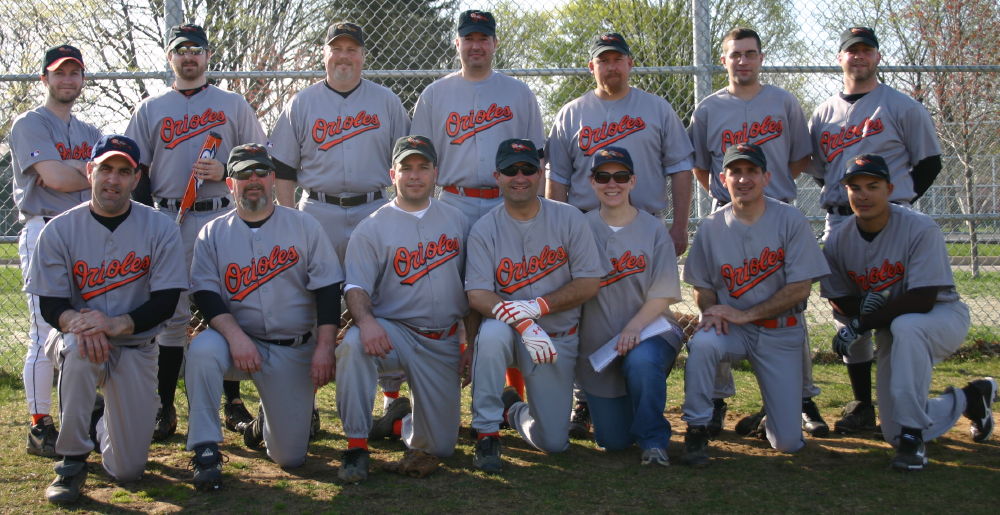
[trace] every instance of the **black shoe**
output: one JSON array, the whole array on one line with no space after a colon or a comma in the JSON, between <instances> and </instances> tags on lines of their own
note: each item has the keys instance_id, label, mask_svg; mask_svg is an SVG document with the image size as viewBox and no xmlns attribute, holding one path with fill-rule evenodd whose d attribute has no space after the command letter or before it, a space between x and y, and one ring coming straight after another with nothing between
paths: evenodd
<instances>
[{"instance_id":1,"label":"black shoe","mask_svg":"<svg viewBox=\"0 0 1000 515\"><path fill-rule=\"evenodd\" d=\"M747 436L752 438L756 438L762 440L767 440L767 436L766 427L767 416L765 415L762 417L760 417L757 426L753 428Z\"/></svg>"},{"instance_id":2,"label":"black shoe","mask_svg":"<svg viewBox=\"0 0 1000 515\"><path fill-rule=\"evenodd\" d=\"M310 423L309 442L315 439L321 429L321 422L319 413L317 408L313 408Z\"/></svg>"},{"instance_id":3,"label":"black shoe","mask_svg":"<svg viewBox=\"0 0 1000 515\"><path fill-rule=\"evenodd\" d=\"M224 403L224 424L227 429L238 433L240 424L246 424L252 421L253 417L247 409L241 399L233 399L233 401ZM234 402L238 400L240 402Z\"/></svg>"},{"instance_id":4,"label":"black shoe","mask_svg":"<svg viewBox=\"0 0 1000 515\"><path fill-rule=\"evenodd\" d=\"M685 448L681 460L683 464L694 467L703 467L709 464L709 459L707 452L709 437L708 431L706 426L688 426L684 442Z\"/></svg>"},{"instance_id":5,"label":"black shoe","mask_svg":"<svg viewBox=\"0 0 1000 515\"><path fill-rule=\"evenodd\" d=\"M711 419L707 425L707 429L709 436L714 438L720 434L724 427L725 416L727 412L728 407L724 399L713 399L713 410Z\"/></svg>"},{"instance_id":6,"label":"black shoe","mask_svg":"<svg viewBox=\"0 0 1000 515\"><path fill-rule=\"evenodd\" d=\"M393 430L394 423L398 420L402 420L405 416L411 413L412 409L410 400L406 397L401 396L393 400L386 410L384 415L374 421L368 437L369 440L393 439L398 439L400 435L395 434Z\"/></svg>"},{"instance_id":7,"label":"black shoe","mask_svg":"<svg viewBox=\"0 0 1000 515\"><path fill-rule=\"evenodd\" d=\"M367 479L370 460L368 449L358 448L345 450L342 457L342 463L338 471L338 478L343 481L349 483L356 483Z\"/></svg>"},{"instance_id":8,"label":"black shoe","mask_svg":"<svg viewBox=\"0 0 1000 515\"><path fill-rule=\"evenodd\" d=\"M569 437L576 439L591 439L591 418L587 402L577 402L573 409L570 421L569 430Z\"/></svg>"},{"instance_id":9,"label":"black shoe","mask_svg":"<svg viewBox=\"0 0 1000 515\"><path fill-rule=\"evenodd\" d=\"M515 403L523 401L516 389L510 386L506 386L503 390L501 395L501 399L503 406L501 429L507 429L511 428L508 418L508 414L509 410Z\"/></svg>"},{"instance_id":10,"label":"black shoe","mask_svg":"<svg viewBox=\"0 0 1000 515\"><path fill-rule=\"evenodd\" d=\"M476 441L474 459L474 466L484 472L492 474L498 474L502 471L501 446L499 437L495 436L487 436Z\"/></svg>"},{"instance_id":11,"label":"black shoe","mask_svg":"<svg viewBox=\"0 0 1000 515\"><path fill-rule=\"evenodd\" d=\"M103 416L105 408L105 401L102 394L98 393L95 402L92 412L89 427L89 436L94 445L94 451L99 454L102 452L97 435L97 424Z\"/></svg>"},{"instance_id":12,"label":"black shoe","mask_svg":"<svg viewBox=\"0 0 1000 515\"><path fill-rule=\"evenodd\" d=\"M173 404L165 408L161 407L158 411L154 427L153 437L153 441L158 442L162 442L171 436L176 432L177 422L177 418L176 411Z\"/></svg>"},{"instance_id":13,"label":"black shoe","mask_svg":"<svg viewBox=\"0 0 1000 515\"><path fill-rule=\"evenodd\" d=\"M247 448L256 450L261 448L263 440L263 423L264 423L262 407L259 407L257 417L252 419L249 423L242 425L243 441Z\"/></svg>"},{"instance_id":14,"label":"black shoe","mask_svg":"<svg viewBox=\"0 0 1000 515\"><path fill-rule=\"evenodd\" d=\"M68 460L65 458L55 466L56 478L46 489L45 495L48 501L54 503L72 503L79 499L82 487L86 479L88 473L86 461Z\"/></svg>"},{"instance_id":15,"label":"black shoe","mask_svg":"<svg viewBox=\"0 0 1000 515\"><path fill-rule=\"evenodd\" d=\"M28 454L52 458L59 457L55 450L55 446L58 434L51 416L47 415L36 424L31 425L28 432L26 450Z\"/></svg>"},{"instance_id":16,"label":"black shoe","mask_svg":"<svg viewBox=\"0 0 1000 515\"><path fill-rule=\"evenodd\" d=\"M813 437L821 438L829 435L829 427L823 419L815 402L811 399L804 399L802 405L802 429Z\"/></svg>"},{"instance_id":17,"label":"black shoe","mask_svg":"<svg viewBox=\"0 0 1000 515\"><path fill-rule=\"evenodd\" d=\"M927 464L926 451L923 440L917 436L909 434L902 434L896 454L891 463L893 469L901 471L917 471L922 470Z\"/></svg>"},{"instance_id":18,"label":"black shoe","mask_svg":"<svg viewBox=\"0 0 1000 515\"><path fill-rule=\"evenodd\" d=\"M748 416L744 417L738 421L734 429L736 433L742 436L749 436L761 425L761 421L765 415L765 411L763 410Z\"/></svg>"},{"instance_id":19,"label":"black shoe","mask_svg":"<svg viewBox=\"0 0 1000 515\"><path fill-rule=\"evenodd\" d=\"M876 418L875 409L872 404L855 400L848 403L843 409L843 415L841 419L835 422L834 429L837 432L843 434L852 434L867 431L874 431L876 424Z\"/></svg>"},{"instance_id":20,"label":"black shoe","mask_svg":"<svg viewBox=\"0 0 1000 515\"><path fill-rule=\"evenodd\" d=\"M222 485L222 465L225 461L225 457L218 449L217 443L196 446L194 450L194 455L190 461L190 465L194 472L192 482L196 489L200 491L212 491L219 490Z\"/></svg>"},{"instance_id":21,"label":"black shoe","mask_svg":"<svg viewBox=\"0 0 1000 515\"><path fill-rule=\"evenodd\" d=\"M971 420L970 431L973 441L981 443L990 437L994 428L994 422L992 412L992 405L997 396L998 384L991 376L986 378L970 382L967 387L968 391L978 394L976 399L970 396L965 415Z\"/></svg>"}]
</instances>

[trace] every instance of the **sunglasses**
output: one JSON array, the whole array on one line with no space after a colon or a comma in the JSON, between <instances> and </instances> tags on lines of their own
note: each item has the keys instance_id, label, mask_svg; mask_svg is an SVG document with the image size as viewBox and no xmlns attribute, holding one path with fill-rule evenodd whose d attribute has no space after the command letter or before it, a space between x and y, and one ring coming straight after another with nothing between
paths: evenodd
<instances>
[{"instance_id":1,"label":"sunglasses","mask_svg":"<svg viewBox=\"0 0 1000 515\"><path fill-rule=\"evenodd\" d=\"M619 171L611 172L603 171L595 172L593 176L596 183L603 184L607 184L613 179L615 183L622 184L628 183L633 174L633 172L626 170L621 170Z\"/></svg>"},{"instance_id":2,"label":"sunglasses","mask_svg":"<svg viewBox=\"0 0 1000 515\"><path fill-rule=\"evenodd\" d=\"M181 56L188 55L201 55L206 49L201 46L182 46L174 49L174 53Z\"/></svg>"},{"instance_id":3,"label":"sunglasses","mask_svg":"<svg viewBox=\"0 0 1000 515\"><path fill-rule=\"evenodd\" d=\"M515 177L519 172L526 177L534 175L538 172L538 168L531 166L511 166L506 168L498 170L500 173L508 177Z\"/></svg>"},{"instance_id":4,"label":"sunglasses","mask_svg":"<svg viewBox=\"0 0 1000 515\"><path fill-rule=\"evenodd\" d=\"M231 176L237 180L248 180L251 176L255 176L259 178L264 178L270 175L274 171L268 168L258 168L256 169L248 169L233 173Z\"/></svg>"}]
</instances>

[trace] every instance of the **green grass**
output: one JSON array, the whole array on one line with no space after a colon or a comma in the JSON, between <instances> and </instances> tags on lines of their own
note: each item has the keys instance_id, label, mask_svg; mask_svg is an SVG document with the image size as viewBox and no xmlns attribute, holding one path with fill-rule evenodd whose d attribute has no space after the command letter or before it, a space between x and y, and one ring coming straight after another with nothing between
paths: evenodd
<instances>
[{"instance_id":1,"label":"green grass","mask_svg":"<svg viewBox=\"0 0 1000 515\"><path fill-rule=\"evenodd\" d=\"M18 243L0 243L0 259L13 259L15 260L19 258L18 251Z\"/></svg>"},{"instance_id":2,"label":"green grass","mask_svg":"<svg viewBox=\"0 0 1000 515\"><path fill-rule=\"evenodd\" d=\"M947 243L948 251L950 256L971 256L971 244L967 243ZM980 243L978 246L978 250L979 256L984 257L990 256L991 257L1000 256L1000 244L984 244Z\"/></svg>"}]
</instances>

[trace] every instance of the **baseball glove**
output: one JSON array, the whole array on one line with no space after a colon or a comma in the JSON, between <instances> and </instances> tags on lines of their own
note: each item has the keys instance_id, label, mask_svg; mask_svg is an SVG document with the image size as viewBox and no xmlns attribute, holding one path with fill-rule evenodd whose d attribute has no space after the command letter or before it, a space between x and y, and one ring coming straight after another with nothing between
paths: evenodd
<instances>
[{"instance_id":1,"label":"baseball glove","mask_svg":"<svg viewBox=\"0 0 1000 515\"><path fill-rule=\"evenodd\" d=\"M862 299L860 306L860 314L863 315L869 314L877 311L883 308L888 303L889 293L888 291L875 292L873 291L867 293Z\"/></svg>"},{"instance_id":2,"label":"baseball glove","mask_svg":"<svg viewBox=\"0 0 1000 515\"><path fill-rule=\"evenodd\" d=\"M537 319L549 313L549 306L543 297L538 297L533 300L502 301L493 306L492 311L496 319L511 325L522 320L531 319Z\"/></svg>"},{"instance_id":3,"label":"baseball glove","mask_svg":"<svg viewBox=\"0 0 1000 515\"><path fill-rule=\"evenodd\" d=\"M387 471L394 472L411 477L418 478L423 478L437 471L440 467L440 459L437 457L419 450L413 449L407 449L402 459L398 461L390 462L384 464L383 469Z\"/></svg>"},{"instance_id":4,"label":"baseball glove","mask_svg":"<svg viewBox=\"0 0 1000 515\"><path fill-rule=\"evenodd\" d=\"M834 337L832 343L832 350L841 357L847 356L849 351L850 346L863 336L859 328L859 318L853 318L846 325L842 327Z\"/></svg>"},{"instance_id":5,"label":"baseball glove","mask_svg":"<svg viewBox=\"0 0 1000 515\"><path fill-rule=\"evenodd\" d=\"M537 364L546 363L555 363L557 359L557 352L548 334L532 320L522 320L513 327L520 333L523 343L528 351L533 362Z\"/></svg>"}]
</instances>

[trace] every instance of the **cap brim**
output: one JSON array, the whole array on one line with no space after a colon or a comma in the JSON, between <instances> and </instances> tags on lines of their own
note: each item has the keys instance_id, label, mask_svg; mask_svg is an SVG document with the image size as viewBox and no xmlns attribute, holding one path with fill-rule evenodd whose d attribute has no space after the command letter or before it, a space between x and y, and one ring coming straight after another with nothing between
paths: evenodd
<instances>
[{"instance_id":1,"label":"cap brim","mask_svg":"<svg viewBox=\"0 0 1000 515\"><path fill-rule=\"evenodd\" d=\"M602 161L600 165L595 166L590 169L591 173L596 172L599 167L609 163L617 163L627 168L630 172L634 172L633 168L626 161L617 159L609 159Z\"/></svg>"},{"instance_id":2,"label":"cap brim","mask_svg":"<svg viewBox=\"0 0 1000 515\"><path fill-rule=\"evenodd\" d=\"M857 43L862 43L874 48L878 49L878 44L873 40L867 37L855 36L842 43L840 47L842 51Z\"/></svg>"},{"instance_id":3,"label":"cap brim","mask_svg":"<svg viewBox=\"0 0 1000 515\"><path fill-rule=\"evenodd\" d=\"M747 156L741 155L732 158L724 161L723 168L727 167L731 164L737 161L744 160L748 161L766 171L766 167L764 163L760 162L760 160Z\"/></svg>"},{"instance_id":4,"label":"cap brim","mask_svg":"<svg viewBox=\"0 0 1000 515\"><path fill-rule=\"evenodd\" d=\"M596 57L607 51L615 51L627 56L631 57L631 53L619 46L606 45L595 48L591 52L591 58Z\"/></svg>"},{"instance_id":5,"label":"cap brim","mask_svg":"<svg viewBox=\"0 0 1000 515\"><path fill-rule=\"evenodd\" d=\"M85 69L83 62L79 59L75 57L63 57L54 61L46 67L46 71L53 71L59 68L63 64L68 61L72 61L78 63L80 67Z\"/></svg>"},{"instance_id":6,"label":"cap brim","mask_svg":"<svg viewBox=\"0 0 1000 515\"><path fill-rule=\"evenodd\" d=\"M879 179L886 180L888 183L890 180L887 175L879 172L863 170L864 171L857 171L850 173L846 174L839 182L842 184L846 184L851 177L863 175L870 176Z\"/></svg>"},{"instance_id":7,"label":"cap brim","mask_svg":"<svg viewBox=\"0 0 1000 515\"><path fill-rule=\"evenodd\" d=\"M364 43L358 38L348 33L342 33L334 36L330 38L326 41L326 44L329 44L336 39L340 37L347 37L353 40L361 46L364 46Z\"/></svg>"},{"instance_id":8,"label":"cap brim","mask_svg":"<svg viewBox=\"0 0 1000 515\"><path fill-rule=\"evenodd\" d=\"M229 173L233 173L240 172L247 169L264 167L275 171L275 167L272 162L254 159L247 159L228 165L228 169Z\"/></svg>"},{"instance_id":9,"label":"cap brim","mask_svg":"<svg viewBox=\"0 0 1000 515\"><path fill-rule=\"evenodd\" d=\"M178 45L182 43L189 42L193 43L198 46L207 47L209 42L203 41L199 39L181 36L182 37L176 37L169 42L167 46L167 50L172 50L176 49Z\"/></svg>"},{"instance_id":10,"label":"cap brim","mask_svg":"<svg viewBox=\"0 0 1000 515\"><path fill-rule=\"evenodd\" d=\"M502 161L498 163L498 169L505 169L517 163L522 162L530 164L537 168L540 168L540 162L538 158L533 158L523 154L518 155L513 155L506 158Z\"/></svg>"},{"instance_id":11,"label":"cap brim","mask_svg":"<svg viewBox=\"0 0 1000 515\"><path fill-rule=\"evenodd\" d=\"M463 27L458 30L458 35L463 37L467 35L472 33L479 32L484 34L488 36L495 36L495 29L492 29L487 26L478 24L476 25L470 25Z\"/></svg>"},{"instance_id":12,"label":"cap brim","mask_svg":"<svg viewBox=\"0 0 1000 515\"><path fill-rule=\"evenodd\" d=\"M436 166L436 161L435 157L424 151L416 149L407 149L394 156L393 157L393 165L402 162L406 158L412 155L420 155L424 157L429 161Z\"/></svg>"},{"instance_id":13,"label":"cap brim","mask_svg":"<svg viewBox=\"0 0 1000 515\"><path fill-rule=\"evenodd\" d=\"M111 157L118 156L125 158L134 168L138 168L138 164L132 157L132 156L125 152L113 150L107 151L96 157L92 160L96 165L106 160Z\"/></svg>"}]
</instances>

